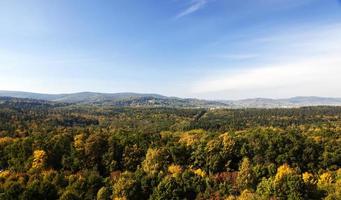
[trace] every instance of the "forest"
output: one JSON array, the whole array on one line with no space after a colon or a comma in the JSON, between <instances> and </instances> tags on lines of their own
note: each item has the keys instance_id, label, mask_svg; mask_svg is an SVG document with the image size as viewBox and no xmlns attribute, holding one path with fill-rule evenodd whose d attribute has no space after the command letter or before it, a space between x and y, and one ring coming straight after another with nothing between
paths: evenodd
<instances>
[{"instance_id":1,"label":"forest","mask_svg":"<svg viewBox=\"0 0 341 200\"><path fill-rule=\"evenodd\" d=\"M100 105L80 105L69 103L56 103L39 100L8 98L0 98L0 200L7 200L94 200L142 200L173 199L202 200L206 199L217 200L289 200L312 199L341 200L341 107L318 106L312 107L269 109L221 109L142 107L120 107Z\"/></svg>"}]
</instances>

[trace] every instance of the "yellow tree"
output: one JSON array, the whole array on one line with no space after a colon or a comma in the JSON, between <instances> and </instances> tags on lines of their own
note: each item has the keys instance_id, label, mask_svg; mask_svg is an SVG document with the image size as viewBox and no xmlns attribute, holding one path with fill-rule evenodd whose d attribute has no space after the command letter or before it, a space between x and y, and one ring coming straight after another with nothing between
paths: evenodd
<instances>
[{"instance_id":1,"label":"yellow tree","mask_svg":"<svg viewBox=\"0 0 341 200\"><path fill-rule=\"evenodd\" d=\"M279 198L280 199L303 199L304 187L304 182L301 175L296 172L296 171L286 164L284 164L278 168L277 172L275 176L273 184L273 188L275 189L275 196Z\"/></svg>"},{"instance_id":2,"label":"yellow tree","mask_svg":"<svg viewBox=\"0 0 341 200\"><path fill-rule=\"evenodd\" d=\"M78 134L80 135L76 135L74 138L74 146L77 151L83 151L84 149L85 142L85 138L84 134Z\"/></svg>"},{"instance_id":3,"label":"yellow tree","mask_svg":"<svg viewBox=\"0 0 341 200\"><path fill-rule=\"evenodd\" d=\"M151 175L155 175L160 172L165 164L164 159L165 159L162 150L149 148L147 151L146 157L142 164L142 169L147 173Z\"/></svg>"},{"instance_id":4,"label":"yellow tree","mask_svg":"<svg viewBox=\"0 0 341 200\"><path fill-rule=\"evenodd\" d=\"M295 171L286 164L285 164L281 166L280 166L277 171L275 178L275 183L279 183L281 181L286 177L295 173Z\"/></svg>"},{"instance_id":5,"label":"yellow tree","mask_svg":"<svg viewBox=\"0 0 341 200\"><path fill-rule=\"evenodd\" d=\"M314 175L308 172L306 172L302 174L302 178L305 184L310 185L315 185L316 183L316 179L315 181Z\"/></svg>"},{"instance_id":6,"label":"yellow tree","mask_svg":"<svg viewBox=\"0 0 341 200\"><path fill-rule=\"evenodd\" d=\"M173 175L177 175L181 173L182 171L182 167L178 165L173 164L168 167L168 172Z\"/></svg>"},{"instance_id":7,"label":"yellow tree","mask_svg":"<svg viewBox=\"0 0 341 200\"><path fill-rule=\"evenodd\" d=\"M203 129L199 129L197 130L193 130L185 132L180 135L179 143L185 144L187 146L191 146L195 144L199 143L201 138L206 135L206 131L202 130Z\"/></svg>"},{"instance_id":8,"label":"yellow tree","mask_svg":"<svg viewBox=\"0 0 341 200\"><path fill-rule=\"evenodd\" d=\"M237 199L238 200L257 200L261 198L256 194L248 190L243 190L241 194Z\"/></svg>"},{"instance_id":9,"label":"yellow tree","mask_svg":"<svg viewBox=\"0 0 341 200\"><path fill-rule=\"evenodd\" d=\"M254 174L253 174L249 159L245 157L240 165L237 179L237 183L238 187L242 190L249 189L252 187L255 181Z\"/></svg>"},{"instance_id":10,"label":"yellow tree","mask_svg":"<svg viewBox=\"0 0 341 200\"><path fill-rule=\"evenodd\" d=\"M317 182L318 187L320 190L324 190L328 192L329 193L331 193L333 189L333 184L332 184L334 180L333 175L331 172L326 172L324 173L319 176L318 183Z\"/></svg>"},{"instance_id":11,"label":"yellow tree","mask_svg":"<svg viewBox=\"0 0 341 200\"><path fill-rule=\"evenodd\" d=\"M119 178L115 184L114 183L113 190L114 198L115 200L132 199L138 199L138 197L140 190L138 183L135 178L133 173L129 172L124 172Z\"/></svg>"},{"instance_id":12,"label":"yellow tree","mask_svg":"<svg viewBox=\"0 0 341 200\"><path fill-rule=\"evenodd\" d=\"M45 151L43 150L35 150L33 154L33 156L32 169L39 170L44 169L46 166L47 155Z\"/></svg>"}]
</instances>

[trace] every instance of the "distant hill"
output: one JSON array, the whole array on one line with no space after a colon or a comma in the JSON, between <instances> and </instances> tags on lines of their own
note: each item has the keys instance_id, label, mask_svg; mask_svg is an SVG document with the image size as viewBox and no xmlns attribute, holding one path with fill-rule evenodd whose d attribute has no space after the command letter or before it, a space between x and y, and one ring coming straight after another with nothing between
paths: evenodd
<instances>
[{"instance_id":1,"label":"distant hill","mask_svg":"<svg viewBox=\"0 0 341 200\"><path fill-rule=\"evenodd\" d=\"M105 93L85 92L65 94L47 94L23 92L11 91L0 91L0 97L6 97L21 98L41 100L63 103L88 104L118 106L142 107L146 106L153 107L178 107L201 108L279 108L292 107L315 106L323 105L332 106L341 106L341 98L308 97L296 97L285 99L278 99L258 98L238 100L226 100L214 101L189 98L166 97L162 95L156 94L126 93Z\"/></svg>"},{"instance_id":2,"label":"distant hill","mask_svg":"<svg viewBox=\"0 0 341 200\"><path fill-rule=\"evenodd\" d=\"M227 103L231 105L235 108L286 108L310 106L341 106L341 98L331 98L319 97L315 97L311 96L313 97L296 97L284 99L279 99L259 98L247 99L232 101L220 101L223 103Z\"/></svg>"},{"instance_id":3,"label":"distant hill","mask_svg":"<svg viewBox=\"0 0 341 200\"><path fill-rule=\"evenodd\" d=\"M50 94L30 93L26 92L6 91L0 91L0 97L6 97L21 98L41 100L64 103L89 104L102 105L119 106L142 107L148 106L151 107L189 107L193 108L195 107L202 108L223 107L227 107L226 103L215 101L210 101L195 99L191 98L185 99L174 97L168 97L156 94L127 93L102 93L86 92L66 94Z\"/></svg>"},{"instance_id":4,"label":"distant hill","mask_svg":"<svg viewBox=\"0 0 341 200\"><path fill-rule=\"evenodd\" d=\"M147 97L163 98L167 98L163 96L156 94L150 94L128 93L105 93L85 92L65 94L50 94L32 93L28 92L8 91L1 91L0 89L0 96L7 97L24 98L42 100L55 101L59 102L76 103L88 103L101 102L116 99L114 100L121 99L144 97L149 96Z\"/></svg>"},{"instance_id":5,"label":"distant hill","mask_svg":"<svg viewBox=\"0 0 341 200\"><path fill-rule=\"evenodd\" d=\"M306 105L304 104L313 105L340 105L341 103L341 98L332 98L314 97L296 97L292 98L284 100L282 101L289 101L287 102L296 105Z\"/></svg>"}]
</instances>

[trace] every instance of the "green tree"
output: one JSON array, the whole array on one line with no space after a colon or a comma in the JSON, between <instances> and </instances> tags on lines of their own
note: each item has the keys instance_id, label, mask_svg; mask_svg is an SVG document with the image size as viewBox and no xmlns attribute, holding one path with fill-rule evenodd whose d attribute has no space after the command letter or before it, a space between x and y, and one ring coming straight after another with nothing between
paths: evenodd
<instances>
[{"instance_id":1,"label":"green tree","mask_svg":"<svg viewBox=\"0 0 341 200\"><path fill-rule=\"evenodd\" d=\"M102 187L99 191L98 189L97 196L97 200L110 200L111 196L111 194L110 190L106 187Z\"/></svg>"},{"instance_id":2,"label":"green tree","mask_svg":"<svg viewBox=\"0 0 341 200\"><path fill-rule=\"evenodd\" d=\"M162 170L166 170L165 169L168 163L168 159L167 158L168 156L165 151L164 151L160 149L155 149L149 148L147 152L146 157L142 164L142 167L144 171L148 174L153 176L157 174Z\"/></svg>"},{"instance_id":3,"label":"green tree","mask_svg":"<svg viewBox=\"0 0 341 200\"><path fill-rule=\"evenodd\" d=\"M161 199L159 200L178 199L186 199L190 200L192 199L196 199L197 195L205 190L206 186L206 184L202 177L188 170L187 170L180 174L181 173L170 175L165 177L154 190L153 194L151 195L150 199L154 200Z\"/></svg>"},{"instance_id":4,"label":"green tree","mask_svg":"<svg viewBox=\"0 0 341 200\"><path fill-rule=\"evenodd\" d=\"M77 193L71 190L65 190L61 196L59 200L79 200L82 198L78 198L80 197L76 194Z\"/></svg>"},{"instance_id":5,"label":"green tree","mask_svg":"<svg viewBox=\"0 0 341 200\"><path fill-rule=\"evenodd\" d=\"M139 199L141 191L140 185L137 181L133 173L129 172L124 172L119 178L117 182L114 184L113 189L113 193L115 198L132 199Z\"/></svg>"},{"instance_id":6,"label":"green tree","mask_svg":"<svg viewBox=\"0 0 341 200\"><path fill-rule=\"evenodd\" d=\"M253 172L252 167L248 158L244 158L241 163L240 165L238 174L237 179L237 184L240 190L242 191L248 189L252 189L255 184L255 176Z\"/></svg>"},{"instance_id":7,"label":"green tree","mask_svg":"<svg viewBox=\"0 0 341 200\"><path fill-rule=\"evenodd\" d=\"M99 170L103 170L101 164L102 162L101 157L102 159L102 154L99 152L105 152L106 148L107 142L103 135L99 134L91 134L87 139L84 146L84 150L86 159L87 166L90 167L99 167Z\"/></svg>"},{"instance_id":8,"label":"green tree","mask_svg":"<svg viewBox=\"0 0 341 200\"><path fill-rule=\"evenodd\" d=\"M17 200L20 195L23 192L24 188L20 183L12 181L7 181L9 182L6 182L4 186L3 186L5 190L2 196L3 199L6 200Z\"/></svg>"},{"instance_id":9,"label":"green tree","mask_svg":"<svg viewBox=\"0 0 341 200\"><path fill-rule=\"evenodd\" d=\"M273 182L274 192L274 194L277 198L282 199L295 200L304 199L304 182L302 179L301 175L298 174L295 170L291 168L287 165L283 165L278 168L278 169Z\"/></svg>"},{"instance_id":10,"label":"green tree","mask_svg":"<svg viewBox=\"0 0 341 200\"><path fill-rule=\"evenodd\" d=\"M135 144L136 145L130 146L126 146L124 150L123 157L124 168L127 170L131 171L135 171L140 164L141 166L141 163L143 160L145 153L144 151Z\"/></svg>"}]
</instances>

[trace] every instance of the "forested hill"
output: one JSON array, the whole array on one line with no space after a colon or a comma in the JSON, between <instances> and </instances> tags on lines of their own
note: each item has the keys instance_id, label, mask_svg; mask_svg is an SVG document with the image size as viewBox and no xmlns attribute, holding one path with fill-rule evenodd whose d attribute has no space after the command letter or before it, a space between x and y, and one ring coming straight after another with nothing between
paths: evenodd
<instances>
[{"instance_id":1,"label":"forested hill","mask_svg":"<svg viewBox=\"0 0 341 200\"><path fill-rule=\"evenodd\" d=\"M64 103L78 105L96 105L103 106L126 107L158 107L181 108L225 108L229 107L229 104L216 101L210 101L195 99L184 99L173 97L165 97L160 95L144 94L125 93L115 94L108 94L84 93L80 93L60 96L58 95L55 96L34 94L29 93L29 94L26 93L18 95L10 95L10 93L3 93L2 95L0 91L0 98L8 100L12 98L16 100L30 101L34 102L35 101L39 102L44 101L52 103Z\"/></svg>"},{"instance_id":2,"label":"forested hill","mask_svg":"<svg viewBox=\"0 0 341 200\"><path fill-rule=\"evenodd\" d=\"M237 100L214 100L216 101L190 98L167 97L162 95L156 94L125 93L102 93L86 92L66 94L45 94L24 92L8 91L0 91L0 96L5 97L24 98L50 101L64 103L89 104L128 107L172 107L203 108L279 108L313 106L327 105L332 106L341 106L341 98L308 97L296 97L285 99L272 99L260 98Z\"/></svg>"}]
</instances>

